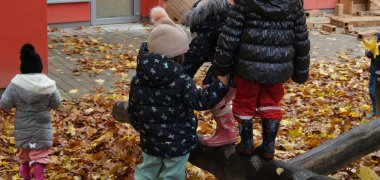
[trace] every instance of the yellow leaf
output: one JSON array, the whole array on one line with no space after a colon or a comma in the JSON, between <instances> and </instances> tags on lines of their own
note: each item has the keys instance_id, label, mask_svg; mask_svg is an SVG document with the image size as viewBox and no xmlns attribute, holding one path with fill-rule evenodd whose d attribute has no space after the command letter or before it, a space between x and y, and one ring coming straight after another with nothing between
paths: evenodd
<instances>
[{"instance_id":1,"label":"yellow leaf","mask_svg":"<svg viewBox=\"0 0 380 180\"><path fill-rule=\"evenodd\" d=\"M277 174L280 175L284 172L284 169L282 168L277 168L276 171Z\"/></svg>"},{"instance_id":2,"label":"yellow leaf","mask_svg":"<svg viewBox=\"0 0 380 180\"><path fill-rule=\"evenodd\" d=\"M364 104L362 105L361 106L360 104L359 109L366 111L371 110L372 107L368 105Z\"/></svg>"},{"instance_id":3,"label":"yellow leaf","mask_svg":"<svg viewBox=\"0 0 380 180\"><path fill-rule=\"evenodd\" d=\"M289 142L285 142L282 146L284 147L286 151L292 151L294 147L294 144Z\"/></svg>"},{"instance_id":4,"label":"yellow leaf","mask_svg":"<svg viewBox=\"0 0 380 180\"><path fill-rule=\"evenodd\" d=\"M290 130L289 133L290 138L293 139L298 137L302 137L304 135L298 130L300 129L295 129L297 130Z\"/></svg>"},{"instance_id":5,"label":"yellow leaf","mask_svg":"<svg viewBox=\"0 0 380 180\"><path fill-rule=\"evenodd\" d=\"M359 168L359 172L358 175L361 180L380 180L380 178L373 170L368 167L364 167L366 166Z\"/></svg>"},{"instance_id":6,"label":"yellow leaf","mask_svg":"<svg viewBox=\"0 0 380 180\"><path fill-rule=\"evenodd\" d=\"M103 46L99 46L100 53L101 52L105 52L106 48Z\"/></svg>"},{"instance_id":7,"label":"yellow leaf","mask_svg":"<svg viewBox=\"0 0 380 180\"><path fill-rule=\"evenodd\" d=\"M74 126L71 124L70 124L67 129L67 132L66 133L72 136L74 136L76 134L76 130Z\"/></svg>"},{"instance_id":8,"label":"yellow leaf","mask_svg":"<svg viewBox=\"0 0 380 180\"><path fill-rule=\"evenodd\" d=\"M112 55L111 54L107 54L106 53L105 58L109 60L110 59L112 59Z\"/></svg>"}]
</instances>

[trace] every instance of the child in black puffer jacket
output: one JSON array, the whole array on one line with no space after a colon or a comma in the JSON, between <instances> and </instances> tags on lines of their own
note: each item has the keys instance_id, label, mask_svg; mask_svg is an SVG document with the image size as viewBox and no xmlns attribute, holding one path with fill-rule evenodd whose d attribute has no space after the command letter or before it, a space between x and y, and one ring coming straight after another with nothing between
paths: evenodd
<instances>
[{"instance_id":1,"label":"child in black puffer jacket","mask_svg":"<svg viewBox=\"0 0 380 180\"><path fill-rule=\"evenodd\" d=\"M143 162L135 167L135 180L146 179L185 179L185 169L189 154L196 147L198 138L196 132L197 124L197 120L193 112L195 110L207 110L213 107L220 102L229 90L227 86L216 80L210 84L210 86L201 90L197 89L191 77L187 75L180 65L184 59L184 55L188 49L187 37L185 32L169 18L164 9L157 7L152 10L151 15L155 26L149 36L147 45L145 42L141 47L139 53L136 74L132 81L129 96L129 115L133 126L140 131L141 147L143 154Z\"/></svg>"},{"instance_id":2,"label":"child in black puffer jacket","mask_svg":"<svg viewBox=\"0 0 380 180\"><path fill-rule=\"evenodd\" d=\"M196 2L190 10L190 1L174 0L165 0L165 7L173 18L179 20L184 25L190 28L193 38L190 44L190 48L185 57L185 62L183 63L183 67L186 73L193 77L201 66L205 63L213 60L218 38L227 16L230 6L228 0L200 0ZM235 128L235 120L232 113L232 100L235 94L235 89L232 87L227 96L217 105L211 110L213 117L217 123L217 127L213 137L203 137L203 144L213 147L237 143L238 138L238 134ZM213 82L216 78L213 72L213 66L211 66L208 71L206 76L203 82L206 86Z\"/></svg>"},{"instance_id":3,"label":"child in black puffer jacket","mask_svg":"<svg viewBox=\"0 0 380 180\"><path fill-rule=\"evenodd\" d=\"M284 94L283 84L290 79L297 83L306 83L309 73L310 58L309 54L310 46L303 3L301 0L234 0L235 4L229 13L219 38L214 61L213 60L214 71L224 83L229 80L229 75L232 71L235 75L236 91L236 97L233 101L233 112L235 117L240 123L240 133L242 141L236 149L240 154L250 155L254 153L254 149L252 139L252 118L258 116L262 119L263 137L263 143L255 151L267 159L273 159L275 150L274 151L275 140L282 117L281 104Z\"/></svg>"}]
</instances>

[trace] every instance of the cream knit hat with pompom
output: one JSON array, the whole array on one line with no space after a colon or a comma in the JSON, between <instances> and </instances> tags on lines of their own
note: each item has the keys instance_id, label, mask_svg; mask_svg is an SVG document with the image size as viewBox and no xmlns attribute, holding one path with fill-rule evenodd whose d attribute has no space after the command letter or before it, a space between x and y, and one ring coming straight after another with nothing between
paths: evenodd
<instances>
[{"instance_id":1,"label":"cream knit hat with pompom","mask_svg":"<svg viewBox=\"0 0 380 180\"><path fill-rule=\"evenodd\" d=\"M154 24L154 27L151 33L149 34L148 43L149 52L161 54L171 58L178 56L187 52L189 48L189 45L185 31L179 26L174 23L169 17L165 10L161 7L156 7L151 10L151 19Z\"/></svg>"}]
</instances>

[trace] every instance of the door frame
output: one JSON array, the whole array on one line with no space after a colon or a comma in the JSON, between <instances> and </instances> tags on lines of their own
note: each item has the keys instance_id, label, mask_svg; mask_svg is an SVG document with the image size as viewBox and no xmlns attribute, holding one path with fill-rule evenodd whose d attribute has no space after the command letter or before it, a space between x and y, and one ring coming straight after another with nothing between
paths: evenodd
<instances>
[{"instance_id":1,"label":"door frame","mask_svg":"<svg viewBox=\"0 0 380 180\"><path fill-rule=\"evenodd\" d=\"M140 0L133 0L133 16L125 17L121 17L103 18L97 19L96 16L96 0L91 0L91 25L96 25L115 24L124 23L137 22L139 21L140 13L140 9L141 3L140 5Z\"/></svg>"}]
</instances>

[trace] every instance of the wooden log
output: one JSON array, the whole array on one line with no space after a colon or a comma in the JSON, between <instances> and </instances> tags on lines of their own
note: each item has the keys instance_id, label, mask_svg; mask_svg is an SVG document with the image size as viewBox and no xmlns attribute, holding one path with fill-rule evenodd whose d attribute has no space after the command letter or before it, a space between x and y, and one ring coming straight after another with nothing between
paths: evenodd
<instances>
[{"instance_id":1,"label":"wooden log","mask_svg":"<svg viewBox=\"0 0 380 180\"><path fill-rule=\"evenodd\" d=\"M189 162L196 166L213 173L219 180L244 180L253 179L288 180L304 180L308 179L323 180L327 180L332 178L319 175L313 172L279 161L272 160L272 161L263 160L258 155L250 156L243 156L236 154L234 145L226 146L217 148L213 148L200 145L190 155ZM282 173L278 174L277 171Z\"/></svg>"},{"instance_id":2,"label":"wooden log","mask_svg":"<svg viewBox=\"0 0 380 180\"><path fill-rule=\"evenodd\" d=\"M283 162L274 160L270 161L264 160L257 156L244 156L238 155L235 151L235 146L233 145L215 148L198 145L197 149L192 152L189 160L192 164L197 166L212 173L221 180L244 180L249 179L294 180L303 180L307 179L322 180L331 180L331 178L321 175L315 173ZM113 107L112 115L119 121L124 122L130 122L127 114L128 102L116 102Z\"/></svg>"},{"instance_id":3,"label":"wooden log","mask_svg":"<svg viewBox=\"0 0 380 180\"><path fill-rule=\"evenodd\" d=\"M370 153L380 149L380 118L378 118L369 122L359 126L329 141L288 161L287 163L310 170L319 174L329 174L338 170L354 162L364 156Z\"/></svg>"},{"instance_id":4,"label":"wooden log","mask_svg":"<svg viewBox=\"0 0 380 180\"><path fill-rule=\"evenodd\" d=\"M330 33L336 33L336 26L328 24L323 24L322 26L322 30L327 32Z\"/></svg>"},{"instance_id":5,"label":"wooden log","mask_svg":"<svg viewBox=\"0 0 380 180\"><path fill-rule=\"evenodd\" d=\"M344 12L344 4L342 4L338 3L336 6L335 11L335 15L338 16L343 16Z\"/></svg>"}]
</instances>

